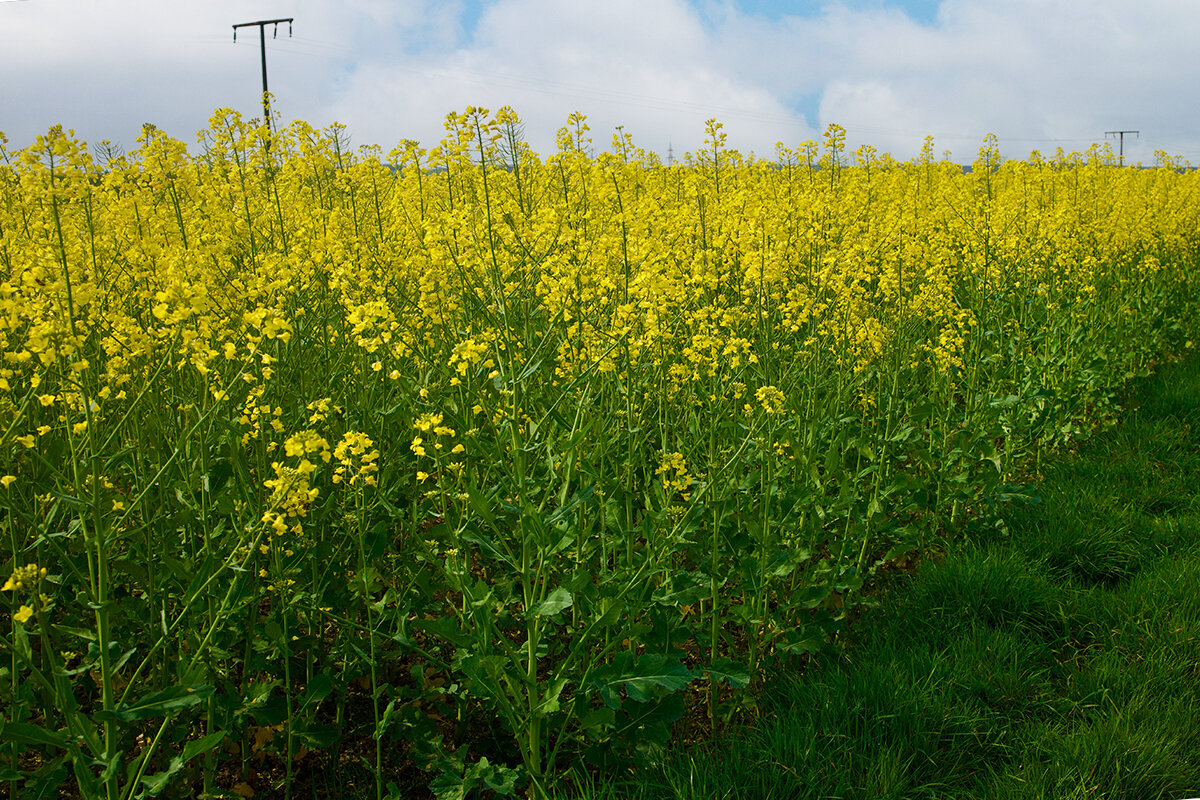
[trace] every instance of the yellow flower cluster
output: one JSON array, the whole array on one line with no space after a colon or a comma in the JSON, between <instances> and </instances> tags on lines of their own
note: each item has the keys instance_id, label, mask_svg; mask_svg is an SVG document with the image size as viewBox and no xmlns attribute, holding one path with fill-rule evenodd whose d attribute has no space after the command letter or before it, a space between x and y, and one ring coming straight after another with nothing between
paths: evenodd
<instances>
[{"instance_id":1,"label":"yellow flower cluster","mask_svg":"<svg viewBox=\"0 0 1200 800\"><path fill-rule=\"evenodd\" d=\"M51 600L37 591L41 581L47 577L49 571L44 567L39 568L37 564L29 564L23 567L16 568L0 590L22 592L33 597L35 603L44 608ZM12 616L15 621L23 624L28 622L35 614L35 607L22 603Z\"/></svg>"},{"instance_id":2,"label":"yellow flower cluster","mask_svg":"<svg viewBox=\"0 0 1200 800\"><path fill-rule=\"evenodd\" d=\"M374 447L374 443L370 437L364 433L351 431L346 433L335 448L333 454L338 463L332 479L336 484L345 481L353 487L360 483L375 487L379 453Z\"/></svg>"},{"instance_id":3,"label":"yellow flower cluster","mask_svg":"<svg viewBox=\"0 0 1200 800\"><path fill-rule=\"evenodd\" d=\"M454 367L459 375L466 375L470 367L481 362L487 350L487 345L472 338L468 338L454 346L449 361L449 366Z\"/></svg>"},{"instance_id":4,"label":"yellow flower cluster","mask_svg":"<svg viewBox=\"0 0 1200 800\"><path fill-rule=\"evenodd\" d=\"M514 618L569 685L584 686L569 653L597 653L593 627L552 624L528 604L548 587L571 585L581 617L628 579L684 573L734 581L703 612L716 623L740 594L750 646L777 649L763 634L790 608L775 567L787 560L789 587L863 573L892 536L919 539L962 514L984 513L1025 457L1042 453L1106 411L1125 381L1200 340L1200 174L1162 154L1153 169L1122 169L1108 148L1006 161L988 138L971 168L934 157L932 143L903 163L864 146L850 153L843 128L763 157L731 150L720 124L709 121L702 150L669 164L618 132L609 152L595 153L586 118L573 114L544 158L524 143L516 113L472 108L448 116L440 144L349 148L346 130L293 123L279 133L218 110L193 150L149 127L132 152L89 148L60 127L15 152L0 135L0 523L14 553L38 553L66 597L135 600L110 617L121 643L159 640L164 619L195 658L221 670L249 645L230 615L271 613L304 642L380 629L377 612L396 599L429 623L447 613L504 645ZM28 564L8 577L17 624L45 619L47 568ZM329 564L355 564L354 582L381 602L331 591ZM154 691L159 670L121 670L130 698ZM206 576L133 563L141 555L223 570ZM231 564L263 579L247 597ZM545 695L539 685L510 681L496 690ZM841 554L810 565L789 557L801 551ZM497 618L470 607L479 597L496 605ZM571 583L586 573L600 596Z\"/></svg>"},{"instance_id":5,"label":"yellow flower cluster","mask_svg":"<svg viewBox=\"0 0 1200 800\"><path fill-rule=\"evenodd\" d=\"M768 414L777 414L781 412L786 404L786 397L783 392L773 385L760 387L756 391L755 396L762 407Z\"/></svg>"},{"instance_id":6,"label":"yellow flower cluster","mask_svg":"<svg viewBox=\"0 0 1200 800\"><path fill-rule=\"evenodd\" d=\"M319 494L319 489L310 486L310 475L292 467L275 462L271 465L276 478L265 480L263 485L272 490L268 503L269 509L263 514L262 521L270 525L275 535L281 536L289 531L289 519L293 520L290 529L295 535L302 535L303 531L299 520L307 515L310 504Z\"/></svg>"},{"instance_id":7,"label":"yellow flower cluster","mask_svg":"<svg viewBox=\"0 0 1200 800\"><path fill-rule=\"evenodd\" d=\"M33 590L41 580L46 578L48 571L45 567L40 568L34 563L15 569L3 586L0 591L14 591Z\"/></svg>"},{"instance_id":8,"label":"yellow flower cluster","mask_svg":"<svg viewBox=\"0 0 1200 800\"><path fill-rule=\"evenodd\" d=\"M280 536L290 530L297 535L302 535L303 531L300 520L307 515L311 504L319 495L319 489L311 485L313 473L317 470L317 466L308 456L313 456L327 464L332 460L332 454L327 441L313 430L305 430L288 437L284 445L285 456L300 459L296 465L286 465L280 462L273 462L271 466L275 477L264 481L264 486L271 490L267 509L262 516L262 521L270 525L275 535Z\"/></svg>"},{"instance_id":9,"label":"yellow flower cluster","mask_svg":"<svg viewBox=\"0 0 1200 800\"><path fill-rule=\"evenodd\" d=\"M446 118L446 137L430 150L406 140L390 152L347 148L345 130L295 123L271 139L228 109L216 112L195 151L151 128L129 154L98 156L60 127L14 153L0 145L0 481L10 503L23 491L74 498L194 542L187 518L242 531L264 522L277 534L301 533L320 497L349 497L362 486L388 487L388 502L425 502L426 481L460 502L470 479L498 486L505 468L542 445L555 481L596 469L598 483L639 480L673 494L690 492L754 430L744 417L766 418L776 450L806 465L804 478L819 486L836 427L851 417L872 437L877 419L896 427L912 404L900 394L937 394L938 413L966 415L1024 393L1056 407L1023 418L1052 432L1065 428L1048 413L1082 413L1097 396L1078 391L1085 376L1106 390L1196 337L1195 231L1200 229L1200 176L1163 154L1154 169L1121 169L1107 148L1005 161L989 138L971 169L935 157L931 141L918 158L902 163L866 147L848 153L844 129L761 158L730 150L720 124L709 121L704 149L669 165L621 132L608 152L595 154L586 118L573 114L544 159L523 142L516 113L472 108ZM195 495L219 457L241 491ZM85 485L95 465L111 465L113 476ZM160 488L168 478L181 486L174 500ZM78 470L46 468L76 458Z\"/></svg>"},{"instance_id":10,"label":"yellow flower cluster","mask_svg":"<svg viewBox=\"0 0 1200 800\"><path fill-rule=\"evenodd\" d=\"M659 464L655 471L655 475L661 478L664 491L669 495L679 492L684 493L684 499L688 499L686 493L692 486L694 479L690 473L684 456L680 452L662 453Z\"/></svg>"}]
</instances>

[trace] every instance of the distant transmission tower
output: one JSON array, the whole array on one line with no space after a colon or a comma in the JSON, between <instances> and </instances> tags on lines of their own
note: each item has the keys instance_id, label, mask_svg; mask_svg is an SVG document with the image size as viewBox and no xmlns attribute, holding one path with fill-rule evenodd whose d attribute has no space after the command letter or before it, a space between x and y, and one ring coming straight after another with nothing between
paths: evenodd
<instances>
[{"instance_id":1,"label":"distant transmission tower","mask_svg":"<svg viewBox=\"0 0 1200 800\"><path fill-rule=\"evenodd\" d=\"M1123 166L1123 142L1125 134L1136 134L1140 139L1140 131L1136 130L1120 130L1116 131L1106 131L1105 134L1106 138L1111 135L1119 135L1119 162L1120 166Z\"/></svg>"},{"instance_id":2,"label":"distant transmission tower","mask_svg":"<svg viewBox=\"0 0 1200 800\"><path fill-rule=\"evenodd\" d=\"M237 28L258 26L260 30L260 44L262 84L264 115L264 121L269 127L271 123L268 89L267 66L265 50L265 26L269 24L274 25L273 38L277 38L278 26L282 23L287 22L289 38L292 34L292 26L293 18L281 18L279 19L263 20L233 25L233 38L236 43Z\"/></svg>"},{"instance_id":3,"label":"distant transmission tower","mask_svg":"<svg viewBox=\"0 0 1200 800\"><path fill-rule=\"evenodd\" d=\"M673 149L673 144L669 141L668 152L668 166L672 166L674 162Z\"/></svg>"}]
</instances>

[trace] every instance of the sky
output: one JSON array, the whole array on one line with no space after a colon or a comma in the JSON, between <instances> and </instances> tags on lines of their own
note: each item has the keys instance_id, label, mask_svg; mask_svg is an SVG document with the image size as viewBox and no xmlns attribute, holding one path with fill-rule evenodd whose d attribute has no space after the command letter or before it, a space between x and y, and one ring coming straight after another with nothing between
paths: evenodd
<instances>
[{"instance_id":1,"label":"sky","mask_svg":"<svg viewBox=\"0 0 1200 800\"><path fill-rule=\"evenodd\" d=\"M820 136L830 122L843 126L852 149L864 143L902 160L916 156L926 135L934 136L935 152L969 164L990 132L1007 158L1085 150L1094 143L1121 144L1109 131L1125 130L1125 162L1153 163L1156 149L1200 163L1200 54L1200 2L1191 0L443 0L0 0L0 127L13 151L59 123L92 145L106 139L132 150L145 121L192 145L216 108L233 108L247 117L262 116L259 29L241 28L234 43L232 24L293 16L294 24L266 27L269 84L280 125L301 119L319 129L337 121L347 127L353 146L380 145L385 153L405 138L436 146L447 113L472 106L514 108L535 151L547 156L555 150L555 133L575 110L586 115L596 151L608 150L617 125L640 147L677 158L702 146L706 119L722 122L729 147L771 159L779 142L792 149Z\"/></svg>"}]
</instances>

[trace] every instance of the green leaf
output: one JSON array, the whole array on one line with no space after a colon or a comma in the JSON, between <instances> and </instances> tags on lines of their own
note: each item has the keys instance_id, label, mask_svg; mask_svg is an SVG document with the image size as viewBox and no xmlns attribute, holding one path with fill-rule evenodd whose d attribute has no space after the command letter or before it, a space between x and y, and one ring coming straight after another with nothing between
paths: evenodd
<instances>
[{"instance_id":1,"label":"green leaf","mask_svg":"<svg viewBox=\"0 0 1200 800\"><path fill-rule=\"evenodd\" d=\"M464 774L464 785L470 786L476 781L481 781L483 785L500 796L512 796L515 792L515 783L519 776L518 772L502 764L491 764L486 757L481 757L479 761L467 768Z\"/></svg>"},{"instance_id":2,"label":"green leaf","mask_svg":"<svg viewBox=\"0 0 1200 800\"><path fill-rule=\"evenodd\" d=\"M797 654L806 652L811 653L819 652L823 647L826 640L821 631L810 627L791 631L782 636L780 640L776 645L777 649L783 652Z\"/></svg>"},{"instance_id":3,"label":"green leaf","mask_svg":"<svg viewBox=\"0 0 1200 800\"><path fill-rule=\"evenodd\" d=\"M598 626L609 627L617 624L624 618L625 604L623 600L606 597L602 597L594 608L598 611L597 612L595 621Z\"/></svg>"},{"instance_id":4,"label":"green leaf","mask_svg":"<svg viewBox=\"0 0 1200 800\"><path fill-rule=\"evenodd\" d=\"M393 698L388 704L383 714L377 723L376 728L373 734L373 738L377 740L381 739L384 735L391 722L393 716L395 712L396 700Z\"/></svg>"},{"instance_id":5,"label":"green leaf","mask_svg":"<svg viewBox=\"0 0 1200 800\"><path fill-rule=\"evenodd\" d=\"M51 627L55 634L75 636L86 641L93 642L96 640L96 635L93 629L56 624Z\"/></svg>"},{"instance_id":6,"label":"green leaf","mask_svg":"<svg viewBox=\"0 0 1200 800\"><path fill-rule=\"evenodd\" d=\"M483 495L474 487L468 485L467 492L471 509L488 525L493 525L495 521L495 515L491 510L487 498Z\"/></svg>"},{"instance_id":7,"label":"green leaf","mask_svg":"<svg viewBox=\"0 0 1200 800\"><path fill-rule=\"evenodd\" d=\"M90 507L88 503L76 497L52 490L47 493L59 500L66 505L77 510L85 510Z\"/></svg>"},{"instance_id":8,"label":"green leaf","mask_svg":"<svg viewBox=\"0 0 1200 800\"><path fill-rule=\"evenodd\" d=\"M103 769L98 777L98 783L103 784L119 775L124 765L125 767L124 751L120 750L116 750L105 760L97 758L92 761L92 766L102 766Z\"/></svg>"},{"instance_id":9,"label":"green leaf","mask_svg":"<svg viewBox=\"0 0 1200 800\"><path fill-rule=\"evenodd\" d=\"M595 494L595 485L589 485L574 493L566 502L558 508L546 519L547 524L552 525L564 520L578 508L582 504L589 501Z\"/></svg>"},{"instance_id":10,"label":"green leaf","mask_svg":"<svg viewBox=\"0 0 1200 800\"><path fill-rule=\"evenodd\" d=\"M608 731L614 726L616 718L614 709L607 707L602 707L590 710L579 717L578 721L580 728L586 731L590 730L601 734Z\"/></svg>"},{"instance_id":11,"label":"green leaf","mask_svg":"<svg viewBox=\"0 0 1200 800\"><path fill-rule=\"evenodd\" d=\"M333 681L326 673L319 673L311 679L300 699L300 714L311 705L319 703L331 693L333 688Z\"/></svg>"},{"instance_id":12,"label":"green leaf","mask_svg":"<svg viewBox=\"0 0 1200 800\"><path fill-rule=\"evenodd\" d=\"M716 681L721 681L735 688L744 688L750 681L750 675L747 669L743 666L726 657L719 657L713 662L712 666L704 670Z\"/></svg>"},{"instance_id":13,"label":"green leaf","mask_svg":"<svg viewBox=\"0 0 1200 800\"><path fill-rule=\"evenodd\" d=\"M469 647L474 643L474 639L468 634L463 632L456 618L448 617L438 617L431 620L415 620L411 626L418 631L434 635L458 647Z\"/></svg>"},{"instance_id":14,"label":"green leaf","mask_svg":"<svg viewBox=\"0 0 1200 800\"><path fill-rule=\"evenodd\" d=\"M112 571L116 573L127 575L137 584L145 584L148 580L148 570L145 562L135 558L129 558L125 559L115 559L110 562Z\"/></svg>"},{"instance_id":15,"label":"green leaf","mask_svg":"<svg viewBox=\"0 0 1200 800\"><path fill-rule=\"evenodd\" d=\"M670 723L680 719L685 709L685 703L682 695L675 693L659 699L643 703L631 702L622 716L616 735L636 742L639 747L649 743L664 745L670 740Z\"/></svg>"},{"instance_id":16,"label":"green leaf","mask_svg":"<svg viewBox=\"0 0 1200 800\"><path fill-rule=\"evenodd\" d=\"M251 683L248 687L245 695L243 699L243 704L245 708L253 708L263 704L267 699L275 688L281 685L281 681L277 679Z\"/></svg>"},{"instance_id":17,"label":"green leaf","mask_svg":"<svg viewBox=\"0 0 1200 800\"><path fill-rule=\"evenodd\" d=\"M340 729L333 723L316 723L305 726L299 725L293 728L293 735L312 748L317 749L325 749L330 747L338 740Z\"/></svg>"},{"instance_id":18,"label":"green leaf","mask_svg":"<svg viewBox=\"0 0 1200 800\"><path fill-rule=\"evenodd\" d=\"M468 791L464 784L463 778L445 771L431 782L430 789L438 800L465 800Z\"/></svg>"},{"instance_id":19,"label":"green leaf","mask_svg":"<svg viewBox=\"0 0 1200 800\"><path fill-rule=\"evenodd\" d=\"M528 364L515 381L519 383L524 381L535 373L540 367L543 362L543 359L539 359Z\"/></svg>"},{"instance_id":20,"label":"green leaf","mask_svg":"<svg viewBox=\"0 0 1200 800\"><path fill-rule=\"evenodd\" d=\"M553 683L546 691L537 707L534 710L534 714L540 717L556 712L561 709L560 699L562 692L568 681L567 677L562 677Z\"/></svg>"},{"instance_id":21,"label":"green leaf","mask_svg":"<svg viewBox=\"0 0 1200 800\"><path fill-rule=\"evenodd\" d=\"M13 647L16 653L21 660L26 663L32 663L32 650L28 639L28 635L24 626L16 626L14 630Z\"/></svg>"},{"instance_id":22,"label":"green leaf","mask_svg":"<svg viewBox=\"0 0 1200 800\"><path fill-rule=\"evenodd\" d=\"M570 607L573 603L573 598L570 592L563 587L559 587L552 592L550 596L529 613L529 617L551 616L557 614Z\"/></svg>"},{"instance_id":23,"label":"green leaf","mask_svg":"<svg viewBox=\"0 0 1200 800\"><path fill-rule=\"evenodd\" d=\"M777 549L768 555L767 566L768 575L774 578L786 577L794 571L797 566L811 557L811 552L805 548L792 547L784 549Z\"/></svg>"},{"instance_id":24,"label":"green leaf","mask_svg":"<svg viewBox=\"0 0 1200 800\"><path fill-rule=\"evenodd\" d=\"M614 680L610 683L624 685L630 700L640 703L646 702L666 692L680 691L695 677L686 667L676 659L664 655L650 654L636 658L631 672Z\"/></svg>"},{"instance_id":25,"label":"green leaf","mask_svg":"<svg viewBox=\"0 0 1200 800\"><path fill-rule=\"evenodd\" d=\"M660 587L654 591L653 598L654 602L667 607L676 607L693 604L711 593L711 578L703 572L692 572L682 571L670 576Z\"/></svg>"},{"instance_id":26,"label":"green leaf","mask_svg":"<svg viewBox=\"0 0 1200 800\"><path fill-rule=\"evenodd\" d=\"M461 534L461 540L476 545L484 555L493 560L517 570L517 562L514 557L499 546L485 534L471 527Z\"/></svg>"},{"instance_id":27,"label":"green leaf","mask_svg":"<svg viewBox=\"0 0 1200 800\"><path fill-rule=\"evenodd\" d=\"M226 735L224 731L219 731L196 740L189 741L185 744L183 752L172 759L167 769L149 776L143 776L140 781L146 785L146 795L155 796L165 790L171 778L175 775L191 760L197 756L213 749L223 740Z\"/></svg>"},{"instance_id":28,"label":"green leaf","mask_svg":"<svg viewBox=\"0 0 1200 800\"><path fill-rule=\"evenodd\" d=\"M130 705L124 705L110 712L101 710L95 714L96 719L103 721L113 721L128 723L151 718L167 716L184 709L201 703L214 693L214 687L205 685L193 685L187 686L177 685L162 691L152 693Z\"/></svg>"},{"instance_id":29,"label":"green leaf","mask_svg":"<svg viewBox=\"0 0 1200 800\"><path fill-rule=\"evenodd\" d=\"M196 757L213 749L222 742L226 735L226 731L218 731L195 740L189 740L185 745L181 757L185 763Z\"/></svg>"},{"instance_id":30,"label":"green leaf","mask_svg":"<svg viewBox=\"0 0 1200 800\"><path fill-rule=\"evenodd\" d=\"M66 746L67 742L66 737L59 733L45 729L29 723L7 722L0 726L0 740L20 744L33 744L48 745L61 748Z\"/></svg>"},{"instance_id":31,"label":"green leaf","mask_svg":"<svg viewBox=\"0 0 1200 800\"><path fill-rule=\"evenodd\" d=\"M72 748L77 751L73 754L72 765L79 788L84 797L96 797L100 795L100 785L91 770L91 766L78 750L78 748Z\"/></svg>"}]
</instances>

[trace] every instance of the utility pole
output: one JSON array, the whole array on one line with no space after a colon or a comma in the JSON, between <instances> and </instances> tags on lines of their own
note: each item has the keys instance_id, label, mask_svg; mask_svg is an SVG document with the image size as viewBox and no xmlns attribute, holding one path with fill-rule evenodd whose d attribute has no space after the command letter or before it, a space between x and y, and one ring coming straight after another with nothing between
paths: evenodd
<instances>
[{"instance_id":1,"label":"utility pole","mask_svg":"<svg viewBox=\"0 0 1200 800\"><path fill-rule=\"evenodd\" d=\"M271 126L271 121L269 103L266 56L265 51L265 26L269 24L274 25L273 38L277 38L278 25L284 22L288 22L288 35L292 36L292 26L293 18L282 18L278 19L264 20L232 25L234 41L236 43L237 28L258 26L260 31L260 42L261 66L264 119L265 124Z\"/></svg>"},{"instance_id":2,"label":"utility pole","mask_svg":"<svg viewBox=\"0 0 1200 800\"><path fill-rule=\"evenodd\" d=\"M1136 134L1140 139L1140 131L1134 130L1118 130L1114 131L1106 131L1105 134L1106 138L1110 135L1119 135L1119 162L1120 166L1123 166L1123 142L1125 134Z\"/></svg>"}]
</instances>

